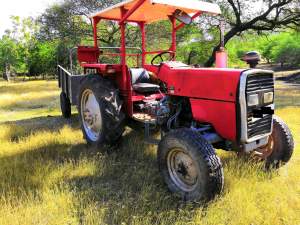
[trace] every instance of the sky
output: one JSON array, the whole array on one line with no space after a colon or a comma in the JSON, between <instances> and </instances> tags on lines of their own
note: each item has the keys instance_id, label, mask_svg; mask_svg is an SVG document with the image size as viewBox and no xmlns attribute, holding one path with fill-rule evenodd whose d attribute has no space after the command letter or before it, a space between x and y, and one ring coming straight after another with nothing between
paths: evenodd
<instances>
[{"instance_id":1,"label":"sky","mask_svg":"<svg viewBox=\"0 0 300 225\"><path fill-rule=\"evenodd\" d=\"M60 2L60 0L0 0L0 37L3 35L5 30L11 27L10 17L11 15L23 17L27 17L29 16L36 17L40 14L48 7L52 4L56 2ZM254 6L253 7L257 8L257 10L261 9L261 0L258 0Z\"/></svg>"},{"instance_id":2,"label":"sky","mask_svg":"<svg viewBox=\"0 0 300 225\"><path fill-rule=\"evenodd\" d=\"M0 37L3 35L5 30L11 27L10 18L11 14L12 15L23 17L26 17L31 16L35 17L42 13L48 6L56 2L58 2L58 0L1 0L0 3Z\"/></svg>"}]
</instances>

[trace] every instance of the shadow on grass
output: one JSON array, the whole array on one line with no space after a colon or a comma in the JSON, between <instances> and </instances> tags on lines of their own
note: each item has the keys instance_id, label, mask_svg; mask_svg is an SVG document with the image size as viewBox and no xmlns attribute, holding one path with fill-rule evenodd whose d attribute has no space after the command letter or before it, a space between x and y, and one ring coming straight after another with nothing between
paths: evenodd
<instances>
[{"instance_id":1,"label":"shadow on grass","mask_svg":"<svg viewBox=\"0 0 300 225\"><path fill-rule=\"evenodd\" d=\"M131 130L127 130L120 145L114 151L107 147L100 149L89 148L86 144L79 144L75 145L69 144L49 143L42 147L29 149L25 152L7 157L0 157L2 180L0 189L4 195L12 195L16 198L21 198L26 193L33 193L39 196L40 191L48 184L46 179L58 169L71 164L74 169L83 161L91 163L95 169L91 175L83 176L72 176L64 175L54 182L67 184L80 202L76 210L77 216L83 225L86 221L85 208L92 204L107 209L104 216L104 222L110 224L133 223L136 218L149 218L148 224L155 223L165 217L169 217L171 213L179 214L188 221L192 219L195 213L194 208L200 208L205 212L205 208L198 204L186 204L168 192L162 178L159 173L156 161L156 147L143 144L143 133ZM78 128L77 115L68 120L58 117L44 117L13 122L29 130L31 134L44 130L56 132L66 125ZM237 170L233 174L236 179L245 178L249 167L246 160L238 158L233 154L222 158L224 169ZM239 160L233 164L232 160Z\"/></svg>"},{"instance_id":2,"label":"shadow on grass","mask_svg":"<svg viewBox=\"0 0 300 225\"><path fill-rule=\"evenodd\" d=\"M178 209L178 200L173 197L168 193L158 172L154 150L140 141L142 136L136 132L130 131L124 135L123 141L117 150L112 153L108 147L101 149L90 148L85 144L72 145L67 144L51 143L41 147L28 149L28 151L5 157L0 157L1 178L0 187L3 197L7 199L11 196L22 201L24 198L24 193L34 195L39 198L42 191L48 184L48 177L57 171L57 169L71 164L74 169L83 161L87 161L93 164L95 168L93 175L76 177L66 175L55 181L59 184L63 183L72 189L76 197L80 195L80 204L78 207L79 214L83 213L83 205L90 204L106 205L110 209L106 215L106 219L109 224L120 224L126 217L129 221L132 215L142 216L148 214L150 210L157 215L164 210L174 210ZM85 220L84 215L77 215L81 220ZM27 121L17 121L22 124L29 122ZM59 127L55 127L53 131L59 129ZM50 125L47 129L53 129ZM121 213L115 214L116 210ZM124 213L128 214L124 218ZM37 121L42 120L39 117ZM149 210L145 209L150 206ZM34 121L30 120L30 124Z\"/></svg>"},{"instance_id":3,"label":"shadow on grass","mask_svg":"<svg viewBox=\"0 0 300 225\"><path fill-rule=\"evenodd\" d=\"M70 119L66 119L61 116L57 116L37 117L28 119L6 122L0 123L0 127L1 125L8 126L12 126L12 130L9 134L9 135L8 139L12 141L18 141L31 135L37 134L40 132L50 131L51 132L57 132L63 128L64 126L68 126L74 129L79 129L80 127L78 120L78 114L74 114ZM14 132L16 127L20 128L21 132Z\"/></svg>"},{"instance_id":4,"label":"shadow on grass","mask_svg":"<svg viewBox=\"0 0 300 225\"><path fill-rule=\"evenodd\" d=\"M21 111L25 109L30 110L46 108L50 107L49 106L49 102L54 102L57 100L57 96L55 95L51 95L53 96L38 97L34 99L24 100L25 99L20 99L17 101L8 101L4 103L1 103L1 111L13 111L16 109L18 110L16 111Z\"/></svg>"}]
</instances>

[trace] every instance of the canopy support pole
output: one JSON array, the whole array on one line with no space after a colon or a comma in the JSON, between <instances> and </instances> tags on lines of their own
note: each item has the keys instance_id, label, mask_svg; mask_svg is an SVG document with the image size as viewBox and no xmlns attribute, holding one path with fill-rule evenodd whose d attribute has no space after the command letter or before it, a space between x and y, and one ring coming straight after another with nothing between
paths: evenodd
<instances>
[{"instance_id":1,"label":"canopy support pole","mask_svg":"<svg viewBox=\"0 0 300 225\"><path fill-rule=\"evenodd\" d=\"M147 0L139 0L134 6L123 15L122 16L121 20L119 21L119 25L120 25L126 21L142 4L143 6L143 3Z\"/></svg>"},{"instance_id":2,"label":"canopy support pole","mask_svg":"<svg viewBox=\"0 0 300 225\"><path fill-rule=\"evenodd\" d=\"M139 25L141 30L142 40L142 66L143 68L146 62L146 35L145 26L145 22L140 22Z\"/></svg>"},{"instance_id":3,"label":"canopy support pole","mask_svg":"<svg viewBox=\"0 0 300 225\"><path fill-rule=\"evenodd\" d=\"M94 47L98 47L98 41L97 30L97 26L101 19L98 17L94 17L93 20L93 27L94 43Z\"/></svg>"},{"instance_id":4,"label":"canopy support pole","mask_svg":"<svg viewBox=\"0 0 300 225\"><path fill-rule=\"evenodd\" d=\"M121 39L121 56L122 74L122 89L125 90L127 89L127 78L126 73L127 75L126 66L126 31L126 23L120 23ZM125 15L127 12L127 10L123 7L121 7L121 16Z\"/></svg>"},{"instance_id":5,"label":"canopy support pole","mask_svg":"<svg viewBox=\"0 0 300 225\"><path fill-rule=\"evenodd\" d=\"M172 26L172 44L170 50L171 52L172 50L175 54L175 58L176 56L176 18L174 16L170 16L169 18L171 22Z\"/></svg>"}]
</instances>

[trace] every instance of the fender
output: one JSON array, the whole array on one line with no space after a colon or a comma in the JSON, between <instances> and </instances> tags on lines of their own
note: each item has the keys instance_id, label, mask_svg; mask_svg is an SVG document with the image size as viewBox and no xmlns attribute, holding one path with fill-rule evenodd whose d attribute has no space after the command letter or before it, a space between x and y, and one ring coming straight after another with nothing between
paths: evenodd
<instances>
[{"instance_id":1,"label":"fender","mask_svg":"<svg viewBox=\"0 0 300 225\"><path fill-rule=\"evenodd\" d=\"M204 123L208 123L212 125L218 134L223 138L228 140L235 141L237 136L236 129L237 125L236 116L236 103L234 102L219 101L211 100L199 99L195 99L191 98L190 100L193 117L196 121Z\"/></svg>"}]
</instances>

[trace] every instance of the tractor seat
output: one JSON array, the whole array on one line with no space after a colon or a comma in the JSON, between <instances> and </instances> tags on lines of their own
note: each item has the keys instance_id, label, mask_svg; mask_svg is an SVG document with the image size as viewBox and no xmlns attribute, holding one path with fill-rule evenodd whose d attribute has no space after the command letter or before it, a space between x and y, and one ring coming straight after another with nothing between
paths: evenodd
<instances>
[{"instance_id":1,"label":"tractor seat","mask_svg":"<svg viewBox=\"0 0 300 225\"><path fill-rule=\"evenodd\" d=\"M160 90L160 86L155 84L152 84L151 81L148 71L143 68L131 68L130 70L131 74L132 86L134 91L141 93L157 92Z\"/></svg>"}]
</instances>

